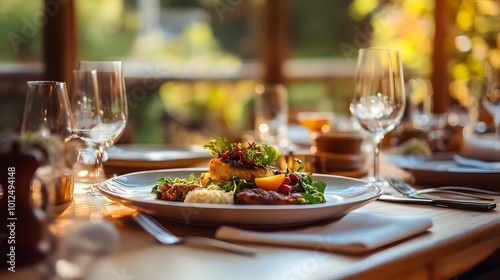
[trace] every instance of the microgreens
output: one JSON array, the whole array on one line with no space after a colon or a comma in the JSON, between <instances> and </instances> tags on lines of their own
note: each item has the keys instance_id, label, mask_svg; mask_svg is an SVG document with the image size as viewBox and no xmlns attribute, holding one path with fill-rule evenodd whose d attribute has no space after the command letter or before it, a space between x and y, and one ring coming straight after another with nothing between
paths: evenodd
<instances>
[{"instance_id":1,"label":"microgreens","mask_svg":"<svg viewBox=\"0 0 500 280\"><path fill-rule=\"evenodd\" d=\"M280 154L275 148L264 143L259 144L252 142L247 144L231 142L225 138L219 138L221 137L213 139L202 147L206 149L219 158L239 161L246 164L250 164L251 163L264 166L272 165L276 160Z\"/></svg>"}]
</instances>

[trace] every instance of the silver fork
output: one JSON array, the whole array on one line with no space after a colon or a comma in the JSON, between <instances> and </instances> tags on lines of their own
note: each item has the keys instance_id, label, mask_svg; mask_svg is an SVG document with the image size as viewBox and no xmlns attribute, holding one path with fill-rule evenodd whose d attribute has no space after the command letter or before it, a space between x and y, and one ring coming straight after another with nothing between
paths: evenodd
<instances>
[{"instance_id":1,"label":"silver fork","mask_svg":"<svg viewBox=\"0 0 500 280\"><path fill-rule=\"evenodd\" d=\"M215 239L204 237L197 237L193 236L181 238L176 236L163 227L161 224L152 217L145 213L140 212L136 212L133 216L134 221L150 234L158 241L163 244L168 245L183 243L195 244L213 247L225 250L231 252L249 256L255 255L257 251L255 249L234 244Z\"/></svg>"},{"instance_id":2,"label":"silver fork","mask_svg":"<svg viewBox=\"0 0 500 280\"><path fill-rule=\"evenodd\" d=\"M494 199L478 195L457 191L459 188L459 190L476 192L495 195L498 195L498 193L491 191L483 190L467 187L457 187L449 186L441 188L430 188L419 190L414 188L408 184L398 175L385 175L384 178L391 186L403 194L411 197L413 196L417 196L421 194L432 193L444 193L457 195L490 201L493 201Z\"/></svg>"}]
</instances>

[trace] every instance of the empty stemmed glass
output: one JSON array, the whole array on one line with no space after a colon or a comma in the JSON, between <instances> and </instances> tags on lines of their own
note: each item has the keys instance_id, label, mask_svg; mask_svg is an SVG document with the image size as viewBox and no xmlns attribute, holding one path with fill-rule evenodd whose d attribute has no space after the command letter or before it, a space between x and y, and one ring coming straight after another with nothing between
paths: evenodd
<instances>
[{"instance_id":1,"label":"empty stemmed glass","mask_svg":"<svg viewBox=\"0 0 500 280\"><path fill-rule=\"evenodd\" d=\"M254 89L255 95L254 104L255 122L255 128L257 136L260 140L276 147L281 152L283 152L291 147L287 136L288 116L288 93L286 87L282 84L265 84L257 84Z\"/></svg>"},{"instance_id":2,"label":"empty stemmed glass","mask_svg":"<svg viewBox=\"0 0 500 280\"><path fill-rule=\"evenodd\" d=\"M27 81L28 89L26 98L21 128L21 134L38 133L45 137L56 136L59 140L64 141L70 138L72 134L71 116L70 116L68 96L65 82L49 81Z\"/></svg>"},{"instance_id":3,"label":"empty stemmed glass","mask_svg":"<svg viewBox=\"0 0 500 280\"><path fill-rule=\"evenodd\" d=\"M34 178L43 183L39 185L41 188L37 189L32 185L34 198L36 203L40 202L39 206L50 215L51 207L67 205L72 199L73 187L73 179L68 167L72 163L64 161L66 153L64 144L72 138L72 124L67 90L65 82L51 81L27 81L28 89L26 97L22 121L21 130L22 137L33 146L37 146L43 150L46 157L42 165L35 173ZM36 200L40 197L41 192L45 192L46 200Z\"/></svg>"},{"instance_id":4,"label":"empty stemmed glass","mask_svg":"<svg viewBox=\"0 0 500 280\"><path fill-rule=\"evenodd\" d=\"M355 76L355 86L350 105L350 110L362 127L370 133L373 141L374 156L373 175L376 182L380 182L379 173L379 160L380 144L385 134L395 128L400 122L404 112L406 101L403 74L403 70L400 52L395 50L375 49L369 48L359 50Z\"/></svg>"},{"instance_id":5,"label":"empty stemmed glass","mask_svg":"<svg viewBox=\"0 0 500 280\"><path fill-rule=\"evenodd\" d=\"M494 117L495 125L495 140L494 145L495 149L500 150L500 75L500 71L489 64L488 73L486 81L486 89L483 93L481 98L483 107Z\"/></svg>"},{"instance_id":6,"label":"empty stemmed glass","mask_svg":"<svg viewBox=\"0 0 500 280\"><path fill-rule=\"evenodd\" d=\"M54 234L48 229L58 215L70 205L73 198L74 181L69 167L72 163L66 161L66 143L72 138L72 121L68 96L65 82L55 81L27 81L28 89L25 102L21 128L21 134L27 144L42 150L44 158L32 176L29 188L31 195L31 204L36 210L36 216L40 219L42 227L44 246L39 247L45 251L45 257L47 261L40 263L42 270L51 270L53 265L52 260L57 244ZM39 233L37 222L33 221L30 225L31 233L36 239Z\"/></svg>"},{"instance_id":7,"label":"empty stemmed glass","mask_svg":"<svg viewBox=\"0 0 500 280\"><path fill-rule=\"evenodd\" d=\"M86 142L92 143L96 146L95 176L95 183L102 181L103 161L103 156L105 149L113 145L117 139L121 136L124 131L126 124L128 115L126 95L121 62L117 61L94 62L88 61L84 61L80 63L79 70L75 70L73 74L71 100L71 104L73 120L73 132ZM95 185L91 186L91 192L96 194Z\"/></svg>"}]
</instances>

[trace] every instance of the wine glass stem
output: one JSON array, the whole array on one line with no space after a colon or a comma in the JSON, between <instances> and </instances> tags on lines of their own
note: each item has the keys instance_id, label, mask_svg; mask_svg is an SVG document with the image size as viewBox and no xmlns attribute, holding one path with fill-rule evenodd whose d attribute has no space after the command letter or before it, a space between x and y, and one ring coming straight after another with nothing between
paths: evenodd
<instances>
[{"instance_id":1,"label":"wine glass stem","mask_svg":"<svg viewBox=\"0 0 500 280\"><path fill-rule=\"evenodd\" d=\"M373 153L374 160L373 171L373 175L375 179L375 182L379 182L380 181L379 168L379 158L381 142L383 138L383 134L382 136L374 136L373 139L373 149L374 155Z\"/></svg>"},{"instance_id":2,"label":"wine glass stem","mask_svg":"<svg viewBox=\"0 0 500 280\"><path fill-rule=\"evenodd\" d=\"M95 177L94 184L96 184L100 182L100 177L102 176L101 171L103 171L103 162L104 146L100 144L98 145L97 146L97 152L95 164Z\"/></svg>"}]
</instances>

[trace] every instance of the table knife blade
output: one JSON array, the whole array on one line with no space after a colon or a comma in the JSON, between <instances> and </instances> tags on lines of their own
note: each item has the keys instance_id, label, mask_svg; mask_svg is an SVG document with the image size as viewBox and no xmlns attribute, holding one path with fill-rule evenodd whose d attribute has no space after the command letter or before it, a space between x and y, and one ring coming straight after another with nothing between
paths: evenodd
<instances>
[{"instance_id":1,"label":"table knife blade","mask_svg":"<svg viewBox=\"0 0 500 280\"><path fill-rule=\"evenodd\" d=\"M446 199L426 198L419 198L399 196L395 196L382 194L378 199L378 200L382 201L402 203L409 203L418 204L435 205L433 206L452 208L468 210L485 211L491 210L496 208L496 203L484 202L479 202L467 200Z\"/></svg>"}]
</instances>

